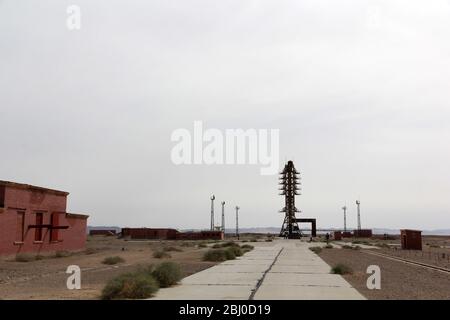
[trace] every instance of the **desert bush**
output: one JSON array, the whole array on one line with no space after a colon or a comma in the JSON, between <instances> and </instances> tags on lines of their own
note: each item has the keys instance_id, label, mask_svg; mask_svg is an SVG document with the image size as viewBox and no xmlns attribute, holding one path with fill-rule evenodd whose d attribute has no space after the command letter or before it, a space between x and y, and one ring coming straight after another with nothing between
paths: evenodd
<instances>
[{"instance_id":1,"label":"desert bush","mask_svg":"<svg viewBox=\"0 0 450 320\"><path fill-rule=\"evenodd\" d=\"M220 248L235 247L239 247L239 244L236 243L232 241L227 241L229 242L222 243L218 243L212 246L212 248L216 248L214 249Z\"/></svg>"},{"instance_id":2,"label":"desert bush","mask_svg":"<svg viewBox=\"0 0 450 320\"><path fill-rule=\"evenodd\" d=\"M353 247L349 245L343 245L342 248L345 249L353 249Z\"/></svg>"},{"instance_id":3,"label":"desert bush","mask_svg":"<svg viewBox=\"0 0 450 320\"><path fill-rule=\"evenodd\" d=\"M165 288L173 285L177 283L182 278L182 274L181 267L177 264L173 262L164 262L157 266L152 273L153 277L158 281L160 287Z\"/></svg>"},{"instance_id":4,"label":"desert bush","mask_svg":"<svg viewBox=\"0 0 450 320\"><path fill-rule=\"evenodd\" d=\"M160 250L153 252L153 257L159 259L167 258L171 258L171 255L169 253L162 251L158 251Z\"/></svg>"},{"instance_id":5,"label":"desert bush","mask_svg":"<svg viewBox=\"0 0 450 320\"><path fill-rule=\"evenodd\" d=\"M348 266L344 264L340 263L336 265L331 269L331 273L336 274L344 275L345 274L349 274L353 273L352 269Z\"/></svg>"},{"instance_id":6,"label":"desert bush","mask_svg":"<svg viewBox=\"0 0 450 320\"><path fill-rule=\"evenodd\" d=\"M179 248L172 246L167 246L169 247L165 247L164 246L163 251L168 252L174 251L177 252L182 252L183 250Z\"/></svg>"},{"instance_id":7,"label":"desert bush","mask_svg":"<svg viewBox=\"0 0 450 320\"><path fill-rule=\"evenodd\" d=\"M319 254L322 250L322 248L318 246L314 246L316 247L309 247L309 250L313 251L314 253Z\"/></svg>"},{"instance_id":8,"label":"desert bush","mask_svg":"<svg viewBox=\"0 0 450 320\"><path fill-rule=\"evenodd\" d=\"M85 250L85 253L86 255L90 255L96 253L97 251L93 248L88 248Z\"/></svg>"},{"instance_id":9,"label":"desert bush","mask_svg":"<svg viewBox=\"0 0 450 320\"><path fill-rule=\"evenodd\" d=\"M61 258L70 256L72 254L68 251L56 251L55 256L57 258Z\"/></svg>"},{"instance_id":10,"label":"desert bush","mask_svg":"<svg viewBox=\"0 0 450 320\"><path fill-rule=\"evenodd\" d=\"M371 244L367 241L358 240L354 240L353 242L352 240L352 244L362 244L369 245Z\"/></svg>"},{"instance_id":11,"label":"desert bush","mask_svg":"<svg viewBox=\"0 0 450 320\"><path fill-rule=\"evenodd\" d=\"M258 242L258 239L257 238L254 238L250 239L250 242Z\"/></svg>"},{"instance_id":12,"label":"desert bush","mask_svg":"<svg viewBox=\"0 0 450 320\"><path fill-rule=\"evenodd\" d=\"M236 259L236 255L234 249L233 251L231 247L229 248L228 248L224 250L225 252L226 260L232 260Z\"/></svg>"},{"instance_id":13,"label":"desert bush","mask_svg":"<svg viewBox=\"0 0 450 320\"><path fill-rule=\"evenodd\" d=\"M203 260L206 261L215 261L215 262L219 261L223 261L227 260L227 255L225 251L226 250L220 249L211 249L204 253Z\"/></svg>"},{"instance_id":14,"label":"desert bush","mask_svg":"<svg viewBox=\"0 0 450 320\"><path fill-rule=\"evenodd\" d=\"M103 259L102 263L105 264L110 265L114 265L116 264L125 262L125 261L122 257L118 256L111 256Z\"/></svg>"},{"instance_id":15,"label":"desert bush","mask_svg":"<svg viewBox=\"0 0 450 320\"><path fill-rule=\"evenodd\" d=\"M180 245L183 247L191 247L195 245L194 243L190 242L182 242Z\"/></svg>"},{"instance_id":16,"label":"desert bush","mask_svg":"<svg viewBox=\"0 0 450 320\"><path fill-rule=\"evenodd\" d=\"M360 250L361 248L361 247L357 245L352 248L354 250Z\"/></svg>"},{"instance_id":17,"label":"desert bush","mask_svg":"<svg viewBox=\"0 0 450 320\"><path fill-rule=\"evenodd\" d=\"M236 243L232 241L230 241L223 243L222 246L225 247L239 247L239 244Z\"/></svg>"},{"instance_id":18,"label":"desert bush","mask_svg":"<svg viewBox=\"0 0 450 320\"><path fill-rule=\"evenodd\" d=\"M200 248L206 248L207 246L207 244L203 243L201 243L197 246Z\"/></svg>"},{"instance_id":19,"label":"desert bush","mask_svg":"<svg viewBox=\"0 0 450 320\"><path fill-rule=\"evenodd\" d=\"M15 261L20 262L30 262L36 260L36 257L30 254L22 253L16 254Z\"/></svg>"},{"instance_id":20,"label":"desert bush","mask_svg":"<svg viewBox=\"0 0 450 320\"><path fill-rule=\"evenodd\" d=\"M237 246L231 246L229 247L225 250L233 253L235 257L238 257L243 255L243 251L241 247Z\"/></svg>"},{"instance_id":21,"label":"desert bush","mask_svg":"<svg viewBox=\"0 0 450 320\"><path fill-rule=\"evenodd\" d=\"M327 249L331 249L334 247L330 244L328 244L324 247Z\"/></svg>"},{"instance_id":22,"label":"desert bush","mask_svg":"<svg viewBox=\"0 0 450 320\"><path fill-rule=\"evenodd\" d=\"M270 238L269 238L264 241L268 242L272 242L274 240Z\"/></svg>"},{"instance_id":23,"label":"desert bush","mask_svg":"<svg viewBox=\"0 0 450 320\"><path fill-rule=\"evenodd\" d=\"M247 244L243 245L240 247L245 251L247 252L253 250L254 248L254 246Z\"/></svg>"},{"instance_id":24,"label":"desert bush","mask_svg":"<svg viewBox=\"0 0 450 320\"><path fill-rule=\"evenodd\" d=\"M101 297L103 300L122 299L143 299L151 297L154 293L158 291L159 287L157 280L148 272L138 271L139 272L124 274L119 276L109 281L102 291Z\"/></svg>"}]
</instances>

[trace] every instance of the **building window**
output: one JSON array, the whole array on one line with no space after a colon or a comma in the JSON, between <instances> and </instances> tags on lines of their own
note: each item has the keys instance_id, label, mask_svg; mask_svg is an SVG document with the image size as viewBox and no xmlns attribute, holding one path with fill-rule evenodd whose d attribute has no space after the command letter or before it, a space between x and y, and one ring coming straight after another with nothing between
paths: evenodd
<instances>
[{"instance_id":1,"label":"building window","mask_svg":"<svg viewBox=\"0 0 450 320\"><path fill-rule=\"evenodd\" d=\"M5 206L5 186L0 186L0 208L4 208Z\"/></svg>"},{"instance_id":2,"label":"building window","mask_svg":"<svg viewBox=\"0 0 450 320\"><path fill-rule=\"evenodd\" d=\"M43 230L41 225L43 224L43 213L41 212L37 212L36 215L36 220L35 237L35 241L42 241L42 230Z\"/></svg>"},{"instance_id":3,"label":"building window","mask_svg":"<svg viewBox=\"0 0 450 320\"><path fill-rule=\"evenodd\" d=\"M24 242L24 234L25 216L25 212L23 211L18 211L17 214L16 233L16 241L19 242Z\"/></svg>"},{"instance_id":4,"label":"building window","mask_svg":"<svg viewBox=\"0 0 450 320\"><path fill-rule=\"evenodd\" d=\"M59 231L57 228L53 228L53 227L57 227L59 224L59 214L57 213L52 213L51 218L51 224L52 228L50 234L50 242L54 242L59 241Z\"/></svg>"}]
</instances>

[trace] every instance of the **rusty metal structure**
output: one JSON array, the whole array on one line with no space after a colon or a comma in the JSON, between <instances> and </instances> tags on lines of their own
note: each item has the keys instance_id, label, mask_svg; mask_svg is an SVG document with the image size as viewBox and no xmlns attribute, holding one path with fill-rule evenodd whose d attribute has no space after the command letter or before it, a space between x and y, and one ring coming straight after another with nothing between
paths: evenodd
<instances>
[{"instance_id":1,"label":"rusty metal structure","mask_svg":"<svg viewBox=\"0 0 450 320\"><path fill-rule=\"evenodd\" d=\"M279 191L282 191L278 194L285 196L285 206L279 212L285 213L284 219L279 236L288 238L289 239L298 239L302 237L302 233L298 223L311 223L311 237L317 237L316 218L297 218L296 213L302 212L295 207L295 196L300 194L300 173L295 168L293 161L288 161L280 175L279 180Z\"/></svg>"},{"instance_id":2,"label":"rusty metal structure","mask_svg":"<svg viewBox=\"0 0 450 320\"><path fill-rule=\"evenodd\" d=\"M295 214L300 211L296 208L295 203L295 196L300 194L300 189L299 187L300 183L299 172L296 170L292 161L288 161L284 168L282 172L280 172L279 183L280 186L279 191L282 191L278 194L285 196L285 207L279 212L285 213L285 216L280 233L280 237L286 237L290 239L294 238L300 238L301 236L300 228L299 228Z\"/></svg>"}]
</instances>

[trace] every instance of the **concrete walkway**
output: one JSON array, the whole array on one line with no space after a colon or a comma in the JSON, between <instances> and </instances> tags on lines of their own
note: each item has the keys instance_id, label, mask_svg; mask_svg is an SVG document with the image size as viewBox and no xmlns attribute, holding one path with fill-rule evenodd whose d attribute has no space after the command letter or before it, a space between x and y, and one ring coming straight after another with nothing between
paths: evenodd
<instances>
[{"instance_id":1,"label":"concrete walkway","mask_svg":"<svg viewBox=\"0 0 450 320\"><path fill-rule=\"evenodd\" d=\"M174 300L181 299L204 300L226 300L230 299L243 300L253 299L282 300L325 299L363 299L365 298L339 275L330 274L330 266L308 249L309 244L298 240L277 240L273 242L254 243L254 250L235 260L230 260L185 278L181 281L180 285L170 288L160 289L155 299L167 299Z\"/></svg>"}]
</instances>

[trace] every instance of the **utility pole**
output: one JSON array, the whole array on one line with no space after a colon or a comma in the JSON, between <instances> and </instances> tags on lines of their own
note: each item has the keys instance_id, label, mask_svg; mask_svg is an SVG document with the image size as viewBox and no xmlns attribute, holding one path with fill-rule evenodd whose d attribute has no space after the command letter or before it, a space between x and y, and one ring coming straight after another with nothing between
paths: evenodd
<instances>
[{"instance_id":1,"label":"utility pole","mask_svg":"<svg viewBox=\"0 0 450 320\"><path fill-rule=\"evenodd\" d=\"M211 231L214 231L214 203L215 197L213 194L210 199L211 199L211 224L210 228L211 226Z\"/></svg>"},{"instance_id":2,"label":"utility pole","mask_svg":"<svg viewBox=\"0 0 450 320\"><path fill-rule=\"evenodd\" d=\"M347 208L348 207L344 206L342 208L344 212L344 232L348 231L346 229L346 212Z\"/></svg>"},{"instance_id":3,"label":"utility pole","mask_svg":"<svg viewBox=\"0 0 450 320\"><path fill-rule=\"evenodd\" d=\"M361 226L360 213L360 201L358 200L356 200L357 210L357 229L360 230L361 230Z\"/></svg>"},{"instance_id":4,"label":"utility pole","mask_svg":"<svg viewBox=\"0 0 450 320\"><path fill-rule=\"evenodd\" d=\"M238 217L238 212L240 208L240 207L237 206L235 207L236 211L236 236L239 241L239 232Z\"/></svg>"},{"instance_id":5,"label":"utility pole","mask_svg":"<svg viewBox=\"0 0 450 320\"><path fill-rule=\"evenodd\" d=\"M225 203L224 201L221 203L222 207L222 230L224 233L225 236L225 213L224 206L225 208Z\"/></svg>"}]
</instances>

